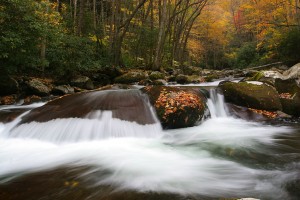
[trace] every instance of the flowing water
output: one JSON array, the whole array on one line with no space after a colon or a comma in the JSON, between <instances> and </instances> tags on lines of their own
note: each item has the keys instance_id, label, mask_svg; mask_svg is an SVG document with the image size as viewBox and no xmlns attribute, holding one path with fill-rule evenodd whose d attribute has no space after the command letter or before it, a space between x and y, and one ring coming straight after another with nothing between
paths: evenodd
<instances>
[{"instance_id":1,"label":"flowing water","mask_svg":"<svg viewBox=\"0 0 300 200\"><path fill-rule=\"evenodd\" d=\"M129 194L115 197L115 199L147 199L143 194L158 194L151 199L212 199L252 197L262 199L300 199L300 132L297 124L289 123L280 123L273 125L247 121L230 116L224 103L223 96L212 90L207 105L212 116L197 126L189 128L163 131L157 123L143 125L114 118L110 111L95 110L87 114L85 118L74 118L56 119L45 122L34 122L19 124L24 116L28 115L29 110L10 123L0 123L0 199L111 199L103 197L103 188L110 187L113 193L123 191L135 191L134 198ZM168 198L165 194L179 195ZM42 106L38 104L26 109ZM9 107L1 107L2 112ZM23 106L16 106L19 110ZM69 176L63 174L73 174Z\"/></svg>"}]
</instances>

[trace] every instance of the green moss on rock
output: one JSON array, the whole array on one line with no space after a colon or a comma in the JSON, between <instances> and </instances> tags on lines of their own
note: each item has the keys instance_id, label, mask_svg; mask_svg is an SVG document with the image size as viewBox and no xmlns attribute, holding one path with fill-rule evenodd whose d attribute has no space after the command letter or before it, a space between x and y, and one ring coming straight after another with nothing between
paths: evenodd
<instances>
[{"instance_id":1,"label":"green moss on rock","mask_svg":"<svg viewBox=\"0 0 300 200\"><path fill-rule=\"evenodd\" d=\"M142 71L131 71L129 72L128 72L122 75L117 77L114 79L115 83L121 83L126 84L138 82L147 78L148 78L146 72Z\"/></svg>"},{"instance_id":2,"label":"green moss on rock","mask_svg":"<svg viewBox=\"0 0 300 200\"><path fill-rule=\"evenodd\" d=\"M223 91L226 101L231 102L237 105L244 106L251 108L252 108L271 111L282 110L282 106L280 100L278 92L276 91L274 87L264 84L258 85L250 83L244 82L237 83L231 82L226 82L219 86Z\"/></svg>"}]
</instances>

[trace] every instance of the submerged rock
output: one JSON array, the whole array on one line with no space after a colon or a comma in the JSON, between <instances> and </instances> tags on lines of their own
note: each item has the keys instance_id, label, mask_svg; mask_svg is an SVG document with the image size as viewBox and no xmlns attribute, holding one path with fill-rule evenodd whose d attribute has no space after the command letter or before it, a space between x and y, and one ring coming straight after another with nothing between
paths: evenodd
<instances>
[{"instance_id":1,"label":"submerged rock","mask_svg":"<svg viewBox=\"0 0 300 200\"><path fill-rule=\"evenodd\" d=\"M244 106L251 108L259 109L263 110L272 111L282 110L282 106L280 100L278 92L276 91L274 87L258 82L242 82L238 83L230 82L225 82L219 86L222 90L224 94L226 101L233 103L237 105Z\"/></svg>"},{"instance_id":2,"label":"submerged rock","mask_svg":"<svg viewBox=\"0 0 300 200\"><path fill-rule=\"evenodd\" d=\"M169 129L178 128L189 127L194 125L201 120L204 114L205 108L205 99L201 93L195 90L189 89L182 89L174 87L156 86L149 86L142 89L142 91L148 94L151 103L154 107L163 127Z\"/></svg>"},{"instance_id":3,"label":"submerged rock","mask_svg":"<svg viewBox=\"0 0 300 200\"><path fill-rule=\"evenodd\" d=\"M21 124L25 123L29 123L33 121L40 122L45 122L56 119L69 118L85 118L90 115L91 115L96 111L112 111L112 118L115 118L128 121L133 121L139 124L152 124L156 123L156 121L152 114L150 107L148 106L144 96L137 90L107 90L103 91L96 91L83 93L79 93L58 98L49 102L43 106L32 110L31 112L22 118Z\"/></svg>"},{"instance_id":4,"label":"submerged rock","mask_svg":"<svg viewBox=\"0 0 300 200\"><path fill-rule=\"evenodd\" d=\"M24 98L24 103L22 104L26 105L42 101L42 98L38 96L34 95L30 96L26 96L28 97Z\"/></svg>"}]
</instances>

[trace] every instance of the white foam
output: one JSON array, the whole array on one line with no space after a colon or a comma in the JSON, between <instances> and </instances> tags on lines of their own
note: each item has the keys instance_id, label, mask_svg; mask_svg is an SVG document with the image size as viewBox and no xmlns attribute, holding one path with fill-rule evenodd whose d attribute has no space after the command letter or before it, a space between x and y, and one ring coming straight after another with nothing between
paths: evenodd
<instances>
[{"instance_id":1,"label":"white foam","mask_svg":"<svg viewBox=\"0 0 300 200\"><path fill-rule=\"evenodd\" d=\"M135 122L131 122L118 119L112 117L112 111L95 111L87 115L88 118L72 118L56 119L46 122L33 122L25 124L21 124L10 131L10 137L27 138L33 138L57 143L74 142L93 140L97 140L118 137L134 137L138 138L141 137L148 138L157 137L161 135L161 125L158 123L145 125L141 125Z\"/></svg>"}]
</instances>

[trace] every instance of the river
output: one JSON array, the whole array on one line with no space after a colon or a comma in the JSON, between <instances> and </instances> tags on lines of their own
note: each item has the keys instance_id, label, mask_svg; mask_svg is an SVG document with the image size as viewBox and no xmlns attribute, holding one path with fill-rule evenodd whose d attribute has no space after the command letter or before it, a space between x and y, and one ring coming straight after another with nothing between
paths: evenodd
<instances>
[{"instance_id":1,"label":"river","mask_svg":"<svg viewBox=\"0 0 300 200\"><path fill-rule=\"evenodd\" d=\"M41 199L164 199L232 199L250 197L260 199L300 199L300 130L297 122L288 122L278 121L274 123L247 121L236 118L229 113L222 96L212 90L207 104L212 116L194 127L174 130L162 130L159 124L145 125L113 118L109 111L99 113L95 112L85 118L74 118L56 119L45 123L35 122L17 125L21 120L31 109L39 107L44 104L35 104L28 106L0 106L0 111L27 109L28 110L11 122L7 123L0 123L0 199L10 200Z\"/></svg>"}]
</instances>

